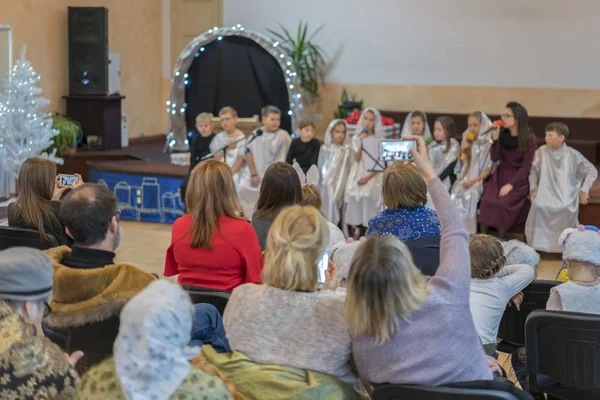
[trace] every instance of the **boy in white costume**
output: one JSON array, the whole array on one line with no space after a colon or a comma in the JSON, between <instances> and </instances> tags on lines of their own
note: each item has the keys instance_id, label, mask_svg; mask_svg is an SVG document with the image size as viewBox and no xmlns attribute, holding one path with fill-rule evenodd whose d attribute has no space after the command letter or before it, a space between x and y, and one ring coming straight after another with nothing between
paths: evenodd
<instances>
[{"instance_id":1,"label":"boy in white costume","mask_svg":"<svg viewBox=\"0 0 600 400\"><path fill-rule=\"evenodd\" d=\"M355 235L365 236L369 220L383 210L382 189L382 172L367 172L365 161L368 155L364 153L362 146L363 139L370 137L380 138L384 137L383 127L380 112L374 108L365 108L362 113L357 124L357 130L352 139L352 151L355 156L348 176L346 188L346 198L345 221L348 226L348 232L351 237ZM373 158L378 158L379 154L371 154Z\"/></svg>"},{"instance_id":2,"label":"boy in white costume","mask_svg":"<svg viewBox=\"0 0 600 400\"><path fill-rule=\"evenodd\" d=\"M531 207L526 224L525 233L528 244L537 250L552 253L561 253L561 247L558 242L558 238L564 229L577 227L579 204L586 205L589 199L588 192L599 175L596 169L580 152L564 144L569 134L568 127L562 123L557 122L549 124L546 128L545 138L546 144L537 149L529 176L530 187Z\"/></svg>"},{"instance_id":3,"label":"boy in white costume","mask_svg":"<svg viewBox=\"0 0 600 400\"><path fill-rule=\"evenodd\" d=\"M260 185L266 169L273 163L278 161L285 162L287 154L292 140L288 132L279 128L281 119L281 112L276 106L266 106L261 110L262 132L261 136L255 136L259 130L254 131L252 136L246 141L244 158L246 162L242 170L240 180L238 187L238 196L246 218L250 218L253 212L259 197Z\"/></svg>"},{"instance_id":4,"label":"boy in white costume","mask_svg":"<svg viewBox=\"0 0 600 400\"><path fill-rule=\"evenodd\" d=\"M218 152L213 156L217 159L226 162L232 169L234 181L237 185L240 180L241 170L244 163L243 157L245 150L245 145L244 141L245 135L241 130L237 129L238 117L237 111L232 107L224 107L219 112L219 117L223 131L217 134L210 144L210 148L211 152ZM224 154L222 150L226 145L231 145Z\"/></svg>"},{"instance_id":5,"label":"boy in white costume","mask_svg":"<svg viewBox=\"0 0 600 400\"><path fill-rule=\"evenodd\" d=\"M335 119L329 125L325 134L324 143L320 150L318 166L320 173L320 193L323 201L322 210L325 217L331 222L336 225L340 224L341 215L341 211L344 204L344 197L348 173L352 162L352 153L350 144L348 143L347 126L346 122L341 119Z\"/></svg>"},{"instance_id":6,"label":"boy in white costume","mask_svg":"<svg viewBox=\"0 0 600 400\"><path fill-rule=\"evenodd\" d=\"M462 134L462 153L455 169L457 179L451 190L451 197L459 212L469 234L477 234L477 209L483 190L483 182L491 173L493 164L490 157L491 141L490 143L492 122L486 114L480 111L475 111L468 116L468 129Z\"/></svg>"}]
</instances>

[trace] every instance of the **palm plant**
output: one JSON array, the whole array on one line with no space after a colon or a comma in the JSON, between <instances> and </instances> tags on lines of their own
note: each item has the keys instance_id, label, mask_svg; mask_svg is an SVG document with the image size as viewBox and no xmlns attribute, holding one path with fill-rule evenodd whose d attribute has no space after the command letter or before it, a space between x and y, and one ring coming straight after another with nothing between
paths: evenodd
<instances>
[{"instance_id":1,"label":"palm plant","mask_svg":"<svg viewBox=\"0 0 600 400\"><path fill-rule=\"evenodd\" d=\"M53 139L53 144L50 149L56 148L57 154L62 156L68 149L76 149L78 138L81 128L79 123L59 113L55 113L52 116L52 128L57 130L60 132Z\"/></svg>"},{"instance_id":2,"label":"palm plant","mask_svg":"<svg viewBox=\"0 0 600 400\"><path fill-rule=\"evenodd\" d=\"M321 47L313 43L313 39L320 31L324 26L324 24L318 27L312 34L308 35L308 23L304 23L300 20L295 39L286 28L280 24L281 33L270 29L266 29L279 43L279 45L285 54L289 56L297 74L297 78L302 89L310 98L313 102L319 98L319 85L324 82L325 76L325 68L324 52Z\"/></svg>"}]
</instances>

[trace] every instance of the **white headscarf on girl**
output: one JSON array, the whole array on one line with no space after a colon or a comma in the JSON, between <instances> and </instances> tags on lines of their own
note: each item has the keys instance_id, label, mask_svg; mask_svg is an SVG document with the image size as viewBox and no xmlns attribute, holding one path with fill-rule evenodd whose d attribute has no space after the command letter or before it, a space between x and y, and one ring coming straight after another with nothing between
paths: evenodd
<instances>
[{"instance_id":1,"label":"white headscarf on girl","mask_svg":"<svg viewBox=\"0 0 600 400\"><path fill-rule=\"evenodd\" d=\"M374 132L375 137L385 137L382 121L381 114L376 108L369 107L364 109L363 110L358 121L356 127L355 135L360 135L363 124L364 117L365 113L369 111L373 113L375 117Z\"/></svg>"},{"instance_id":2,"label":"white headscarf on girl","mask_svg":"<svg viewBox=\"0 0 600 400\"><path fill-rule=\"evenodd\" d=\"M491 120L484 112L480 111L477 111L482 114L480 128L478 134L478 139L481 138L482 133L487 131L492 125L492 121ZM468 127L463 133L462 135L462 139L461 143L464 143L466 139L466 135L470 132ZM491 136L491 131L487 133Z\"/></svg>"},{"instance_id":3,"label":"white headscarf on girl","mask_svg":"<svg viewBox=\"0 0 600 400\"><path fill-rule=\"evenodd\" d=\"M414 112L410 112L405 119L401 132L401 137L409 136L413 136L412 127L412 117ZM427 121L427 117L426 112L420 111L424 116L424 129L423 138L426 142L432 138L431 130Z\"/></svg>"},{"instance_id":4,"label":"white headscarf on girl","mask_svg":"<svg viewBox=\"0 0 600 400\"><path fill-rule=\"evenodd\" d=\"M176 391L188 375L191 368L189 361L200 353L200 347L187 347L191 338L192 324L192 305L186 292L177 285L164 280L158 280L153 282L127 303L121 312L119 333L114 344L114 358L117 375L127 400L153 399L166 400Z\"/></svg>"},{"instance_id":5,"label":"white headscarf on girl","mask_svg":"<svg viewBox=\"0 0 600 400\"><path fill-rule=\"evenodd\" d=\"M325 145L329 145L333 143L333 141L332 132L336 125L340 124L338 123L343 123L345 128L346 133L345 136L343 145L348 143L348 133L347 124L345 120L343 119L333 119L328 126L324 136L324 143Z\"/></svg>"}]
</instances>

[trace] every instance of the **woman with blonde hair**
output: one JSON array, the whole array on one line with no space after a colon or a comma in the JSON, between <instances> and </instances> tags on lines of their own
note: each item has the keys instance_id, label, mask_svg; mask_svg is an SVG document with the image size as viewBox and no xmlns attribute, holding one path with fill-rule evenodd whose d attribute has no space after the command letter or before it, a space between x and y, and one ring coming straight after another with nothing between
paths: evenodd
<instances>
[{"instance_id":1,"label":"woman with blonde hair","mask_svg":"<svg viewBox=\"0 0 600 400\"><path fill-rule=\"evenodd\" d=\"M352 350L358 370L362 378L374 383L391 383L436 386L458 382L492 379L492 373L473 323L469 307L469 291L471 276L469 253L469 237L444 185L436 175L429 160L425 143L422 137L409 137L417 141L418 149L410 149L416 165L426 182L440 219L441 229L441 262L434 277L426 278L415 266L408 248L395 237L369 238L356 250L349 270L346 304L349 328L353 338Z\"/></svg>"},{"instance_id":2,"label":"woman with blonde hair","mask_svg":"<svg viewBox=\"0 0 600 400\"><path fill-rule=\"evenodd\" d=\"M16 201L8 205L8 225L37 230L44 241L49 241L48 233L56 239L58 245L72 245L73 241L66 233L64 225L60 216L60 197L70 187L62 187L58 184L56 167L55 163L47 159L31 157L25 160L19 171L18 186L18 195ZM78 181L72 186L75 187L81 184L81 178L78 174Z\"/></svg>"},{"instance_id":3,"label":"woman with blonde hair","mask_svg":"<svg viewBox=\"0 0 600 400\"><path fill-rule=\"evenodd\" d=\"M191 173L186 195L186 205L189 213L175 221L172 228L172 240L167 252L164 271L165 276L179 275L178 282L182 284L230 291L241 284L251 282L259 282L263 264L263 259L257 236L251 226L242 216L231 169L227 164L216 160L207 160L198 164Z\"/></svg>"},{"instance_id":4,"label":"woman with blonde hair","mask_svg":"<svg viewBox=\"0 0 600 400\"><path fill-rule=\"evenodd\" d=\"M358 383L350 368L351 344L344 308L344 295L330 290L318 290L317 275L317 266L328 246L329 232L327 221L315 207L303 207L295 205L281 211L271 226L267 241L267 251L261 284L246 284L235 289L230 298L223 318L228 340L232 350L241 352L257 363L285 366L315 371L337 377L343 382L357 387Z\"/></svg>"}]
</instances>

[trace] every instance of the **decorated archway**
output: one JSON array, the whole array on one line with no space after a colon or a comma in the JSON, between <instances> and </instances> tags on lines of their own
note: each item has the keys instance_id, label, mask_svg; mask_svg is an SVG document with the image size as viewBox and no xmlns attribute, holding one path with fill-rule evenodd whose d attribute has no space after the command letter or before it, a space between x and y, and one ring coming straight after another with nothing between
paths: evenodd
<instances>
[{"instance_id":1,"label":"decorated archway","mask_svg":"<svg viewBox=\"0 0 600 400\"><path fill-rule=\"evenodd\" d=\"M194 87L193 77L189 76L190 70L200 58L218 49L219 43L230 42L238 46L248 45L260 48L260 52L265 52L272 56L271 64L279 67L280 71L243 71L255 76L261 72L271 76L280 73L282 77L277 76L273 78L279 91L278 96L287 94L285 107L281 107L283 112L287 114L282 117L289 118L289 127L292 131L296 128L302 117L302 92L300 86L296 81L296 73L289 57L280 50L279 43L260 33L245 30L240 24L230 27L214 28L196 37L186 46L177 59L172 76L170 98L166 103L166 110L169 114L169 131L165 148L169 151L185 151L188 147L188 126L198 110L191 110L186 98L191 92L203 94L206 89L206 84ZM220 106L231 105L226 100L220 99ZM247 95L241 91L236 95L241 96ZM198 73L197 68L193 68L194 73ZM223 73L220 69L214 73Z\"/></svg>"}]
</instances>

